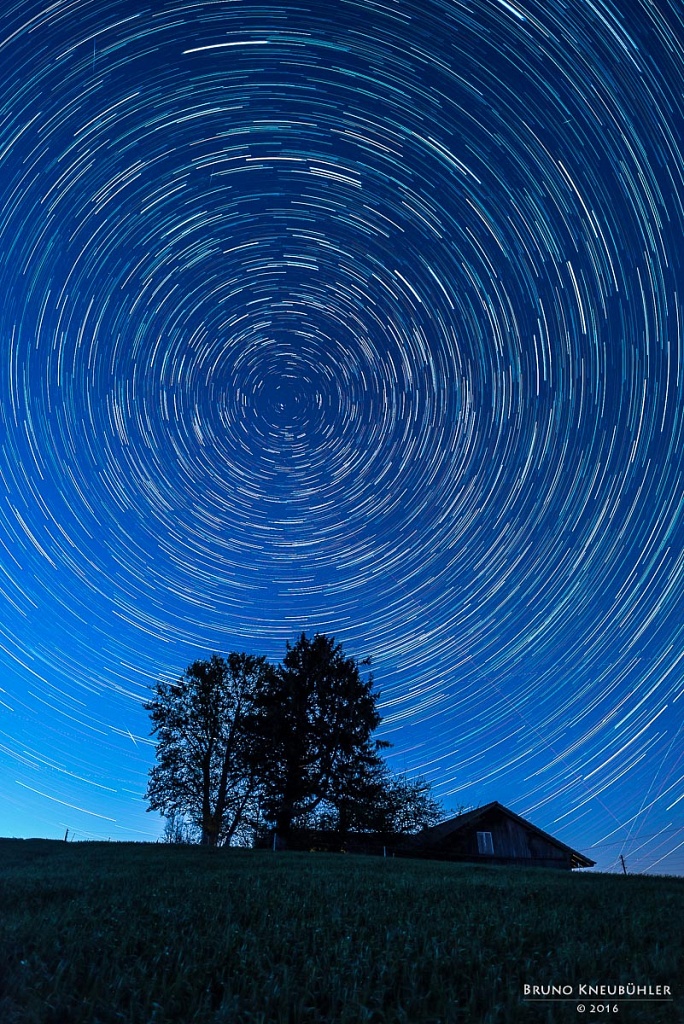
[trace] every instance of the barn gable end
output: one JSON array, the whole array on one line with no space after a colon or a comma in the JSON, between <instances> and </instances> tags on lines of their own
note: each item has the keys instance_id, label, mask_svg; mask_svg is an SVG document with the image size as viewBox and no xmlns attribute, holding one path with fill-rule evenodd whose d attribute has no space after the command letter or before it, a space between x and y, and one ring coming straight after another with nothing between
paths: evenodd
<instances>
[{"instance_id":1,"label":"barn gable end","mask_svg":"<svg viewBox=\"0 0 684 1024\"><path fill-rule=\"evenodd\" d=\"M577 867L591 866L595 863L538 828L497 802L494 802L427 829L406 843L405 852L409 855L449 860L498 864L513 864L571 869Z\"/></svg>"}]
</instances>

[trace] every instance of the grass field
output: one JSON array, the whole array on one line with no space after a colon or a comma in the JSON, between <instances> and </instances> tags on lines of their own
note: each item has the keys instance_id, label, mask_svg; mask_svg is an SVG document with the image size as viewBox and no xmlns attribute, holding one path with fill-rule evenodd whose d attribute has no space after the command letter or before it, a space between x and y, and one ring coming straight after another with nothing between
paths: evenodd
<instances>
[{"instance_id":1,"label":"grass field","mask_svg":"<svg viewBox=\"0 0 684 1024\"><path fill-rule=\"evenodd\" d=\"M210 1024L305 1024L453 1024L504 1024L610 1020L644 1024L684 1022L682 959L684 924L684 878L613 876L459 865L327 854L305 854L134 844L0 840L0 1021L4 1024ZM603 997L536 1003L524 1000L524 985L565 985L624 984L671 986L673 1002L621 1002Z\"/></svg>"}]
</instances>

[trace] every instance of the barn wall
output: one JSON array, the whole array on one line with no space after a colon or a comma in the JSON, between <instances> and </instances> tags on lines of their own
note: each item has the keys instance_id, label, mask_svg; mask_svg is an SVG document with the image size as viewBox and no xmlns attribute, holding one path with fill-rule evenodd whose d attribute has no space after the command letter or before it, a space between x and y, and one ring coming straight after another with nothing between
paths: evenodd
<instances>
[{"instance_id":1,"label":"barn wall","mask_svg":"<svg viewBox=\"0 0 684 1024\"><path fill-rule=\"evenodd\" d=\"M494 811L479 819L476 823L466 827L454 835L446 838L439 846L440 856L450 856L494 863L507 861L543 863L548 866L570 866L569 854L541 836L500 812ZM492 832L493 855L480 855L477 840L477 832Z\"/></svg>"}]
</instances>

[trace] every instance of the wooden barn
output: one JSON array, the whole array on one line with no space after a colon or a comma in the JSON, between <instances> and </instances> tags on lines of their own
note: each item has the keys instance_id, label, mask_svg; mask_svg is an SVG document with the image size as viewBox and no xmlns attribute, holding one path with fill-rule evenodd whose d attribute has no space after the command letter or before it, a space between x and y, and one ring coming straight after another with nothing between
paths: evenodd
<instances>
[{"instance_id":1,"label":"wooden barn","mask_svg":"<svg viewBox=\"0 0 684 1024\"><path fill-rule=\"evenodd\" d=\"M385 833L348 833L344 835L335 832L310 829L295 830L285 843L271 831L264 831L254 842L257 848L354 853L501 865L570 869L593 866L595 862L561 842L504 806L495 801L445 821L414 835L404 835Z\"/></svg>"},{"instance_id":2,"label":"wooden barn","mask_svg":"<svg viewBox=\"0 0 684 1024\"><path fill-rule=\"evenodd\" d=\"M595 862L569 847L499 803L495 801L428 828L415 836L409 837L395 849L398 855L455 861L507 865L534 866L568 869L593 866Z\"/></svg>"}]
</instances>

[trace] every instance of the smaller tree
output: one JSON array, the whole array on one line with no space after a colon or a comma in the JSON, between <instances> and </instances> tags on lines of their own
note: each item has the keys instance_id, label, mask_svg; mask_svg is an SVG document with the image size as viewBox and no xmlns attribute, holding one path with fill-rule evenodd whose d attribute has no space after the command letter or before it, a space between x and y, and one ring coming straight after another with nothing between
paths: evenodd
<instances>
[{"instance_id":1,"label":"smaller tree","mask_svg":"<svg viewBox=\"0 0 684 1024\"><path fill-rule=\"evenodd\" d=\"M381 800L388 825L387 831L402 834L414 834L437 823L445 817L445 811L442 804L432 795L430 783L423 777L409 779L405 774L388 778Z\"/></svg>"},{"instance_id":2,"label":"smaller tree","mask_svg":"<svg viewBox=\"0 0 684 1024\"><path fill-rule=\"evenodd\" d=\"M405 835L412 834L437 823L445 817L445 811L440 802L432 796L430 784L425 778L410 779L404 774L397 776L393 775L385 762L380 762L356 780L352 798L346 802L337 801L336 828L344 834L349 831L366 832L385 832Z\"/></svg>"},{"instance_id":3,"label":"smaller tree","mask_svg":"<svg viewBox=\"0 0 684 1024\"><path fill-rule=\"evenodd\" d=\"M184 815L174 809L165 820L163 835L163 840L166 844L179 845L192 844L193 840L194 827L186 821Z\"/></svg>"},{"instance_id":4,"label":"smaller tree","mask_svg":"<svg viewBox=\"0 0 684 1024\"><path fill-rule=\"evenodd\" d=\"M152 734L157 736L156 764L151 770L146 795L150 810L158 810L165 816L183 815L200 830L202 843L210 845L228 845L244 826L251 803L255 801L258 771L254 756L252 722L254 694L272 670L265 658L233 653L226 659L217 656L194 662L177 682L160 681L155 686L153 699L144 706L152 718Z\"/></svg>"},{"instance_id":5,"label":"smaller tree","mask_svg":"<svg viewBox=\"0 0 684 1024\"><path fill-rule=\"evenodd\" d=\"M395 777L384 762L378 762L368 770L361 769L351 780L351 786L341 795L335 792L304 820L297 819L304 827L337 833L342 838L352 833L392 833L396 835L412 835L444 819L446 813L440 801L432 796L430 784L425 778L410 779L404 774Z\"/></svg>"}]
</instances>

